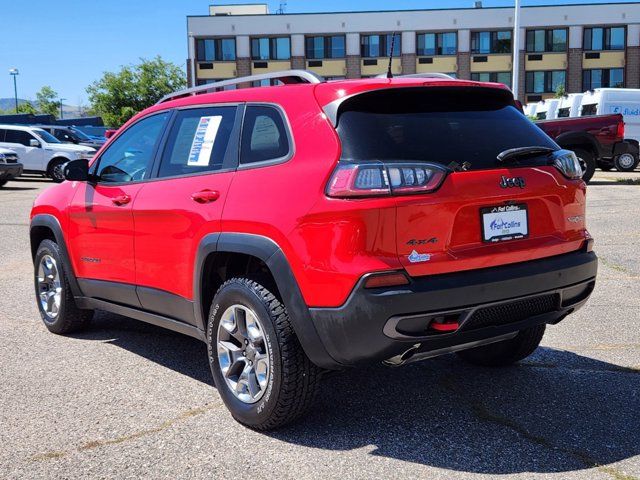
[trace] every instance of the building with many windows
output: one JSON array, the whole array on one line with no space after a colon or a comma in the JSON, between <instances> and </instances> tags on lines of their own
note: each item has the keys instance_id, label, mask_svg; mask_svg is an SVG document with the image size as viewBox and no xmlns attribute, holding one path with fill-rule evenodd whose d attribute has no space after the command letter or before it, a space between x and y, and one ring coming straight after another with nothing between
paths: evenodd
<instances>
[{"instance_id":1,"label":"building with many windows","mask_svg":"<svg viewBox=\"0 0 640 480\"><path fill-rule=\"evenodd\" d=\"M520 45L513 46L513 8L499 7L427 10L295 14L269 14L266 5L211 5L209 15L187 17L189 85L208 83L223 79L289 69L308 69L328 78L356 78L373 76L386 72L390 53L393 48L392 70L394 74L441 72L460 78L511 84L513 52L516 47L520 60L520 85L518 97L528 103L553 96L560 85L568 92L579 92L600 87L619 87L640 88L640 2L521 7Z\"/></svg>"}]
</instances>

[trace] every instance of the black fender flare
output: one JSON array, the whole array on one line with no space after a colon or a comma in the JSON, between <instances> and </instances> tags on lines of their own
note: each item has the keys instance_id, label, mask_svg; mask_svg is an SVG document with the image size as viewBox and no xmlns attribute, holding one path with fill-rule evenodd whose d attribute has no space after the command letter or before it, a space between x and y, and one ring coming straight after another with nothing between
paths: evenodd
<instances>
[{"instance_id":1,"label":"black fender flare","mask_svg":"<svg viewBox=\"0 0 640 480\"><path fill-rule=\"evenodd\" d=\"M598 160L602 155L602 147L598 141L596 140L594 136L587 132L565 132L555 138L555 142L563 148L569 149L568 146L577 145L588 145L595 153L595 160Z\"/></svg>"},{"instance_id":2,"label":"black fender flare","mask_svg":"<svg viewBox=\"0 0 640 480\"><path fill-rule=\"evenodd\" d=\"M294 330L306 354L313 363L322 368L331 369L338 369L342 366L332 358L326 350L315 327L309 311L287 259L280 247L272 240L266 237L258 235L241 233L213 233L203 237L198 247L194 272L194 310L197 327L204 330L206 322L205 315L207 305L202 305L202 297L203 273L205 262L209 254L218 252L231 253L239 253L256 257L263 261L271 271L288 312Z\"/></svg>"},{"instance_id":3,"label":"black fender flare","mask_svg":"<svg viewBox=\"0 0 640 480\"><path fill-rule=\"evenodd\" d=\"M31 219L30 226L30 241L32 258L35 262L35 256L38 246L33 244L33 236L31 233L35 227L45 227L52 231L56 242L60 249L62 256L64 271L67 277L72 293L76 298L83 295L81 290L71 263L70 258L60 223L56 217L50 214L37 214Z\"/></svg>"}]
</instances>

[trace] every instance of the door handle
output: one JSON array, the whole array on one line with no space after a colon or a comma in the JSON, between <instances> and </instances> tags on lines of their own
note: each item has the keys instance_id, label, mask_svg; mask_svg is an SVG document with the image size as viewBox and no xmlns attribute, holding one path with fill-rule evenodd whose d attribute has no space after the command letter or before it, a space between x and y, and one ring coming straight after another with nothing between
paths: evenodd
<instances>
[{"instance_id":1,"label":"door handle","mask_svg":"<svg viewBox=\"0 0 640 480\"><path fill-rule=\"evenodd\" d=\"M191 194L191 198L196 202L202 204L210 203L216 201L220 197L220 193L218 191L208 190L205 190Z\"/></svg>"},{"instance_id":2,"label":"door handle","mask_svg":"<svg viewBox=\"0 0 640 480\"><path fill-rule=\"evenodd\" d=\"M117 206L122 206L126 205L131 201L131 197L127 194L115 197L112 199L112 203Z\"/></svg>"}]
</instances>

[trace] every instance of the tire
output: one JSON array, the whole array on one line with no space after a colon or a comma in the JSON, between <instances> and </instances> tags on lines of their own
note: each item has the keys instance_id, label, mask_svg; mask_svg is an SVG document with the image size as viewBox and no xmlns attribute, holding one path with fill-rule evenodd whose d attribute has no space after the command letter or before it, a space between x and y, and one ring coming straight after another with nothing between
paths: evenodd
<instances>
[{"instance_id":1,"label":"tire","mask_svg":"<svg viewBox=\"0 0 640 480\"><path fill-rule=\"evenodd\" d=\"M60 183L65 180L64 175L62 171L62 166L69 160L63 159L53 159L49 164L47 171L46 176L53 180L56 183Z\"/></svg>"},{"instance_id":2,"label":"tire","mask_svg":"<svg viewBox=\"0 0 640 480\"><path fill-rule=\"evenodd\" d=\"M585 183L589 182L593 176L595 172L596 164L595 158L591 152L580 148L572 149L578 158L583 169L583 174L582 178Z\"/></svg>"},{"instance_id":3,"label":"tire","mask_svg":"<svg viewBox=\"0 0 640 480\"><path fill-rule=\"evenodd\" d=\"M216 293L212 303L207 331L207 339L209 363L216 386L226 406L237 421L250 428L263 431L277 428L292 422L302 416L313 403L320 382L321 370L310 361L304 352L293 330L286 308L275 295L259 282L245 278L232 278L223 284ZM249 342L241 335L241 330L253 332L254 339ZM251 369L251 359L253 359L253 377L250 372L242 379L246 369ZM226 345L234 344L232 349L220 345L219 340ZM246 328L247 322L251 322L251 328ZM251 383L255 396L249 387Z\"/></svg>"},{"instance_id":4,"label":"tire","mask_svg":"<svg viewBox=\"0 0 640 480\"><path fill-rule=\"evenodd\" d=\"M8 181L7 179L4 179L0 180L0 188L4 186Z\"/></svg>"},{"instance_id":5,"label":"tire","mask_svg":"<svg viewBox=\"0 0 640 480\"><path fill-rule=\"evenodd\" d=\"M495 367L508 366L529 356L537 349L544 334L546 325L543 324L520 331L516 337L491 344L457 352L462 359L474 365L490 367Z\"/></svg>"},{"instance_id":6,"label":"tire","mask_svg":"<svg viewBox=\"0 0 640 480\"><path fill-rule=\"evenodd\" d=\"M93 315L93 310L85 310L77 308L65 271L59 246L51 240L44 240L40 243L35 257L34 282L37 304L42 320L49 331L56 334L66 334L84 329L89 323ZM59 302L56 308L45 308L43 293L48 297L53 297L51 301L54 305ZM53 269L45 267L45 263L50 261L49 266L53 265ZM46 288L43 283L47 284Z\"/></svg>"},{"instance_id":7,"label":"tire","mask_svg":"<svg viewBox=\"0 0 640 480\"><path fill-rule=\"evenodd\" d=\"M622 172L633 172L638 165L639 159L632 154L626 153L616 157L614 160L614 165L617 171Z\"/></svg>"}]
</instances>

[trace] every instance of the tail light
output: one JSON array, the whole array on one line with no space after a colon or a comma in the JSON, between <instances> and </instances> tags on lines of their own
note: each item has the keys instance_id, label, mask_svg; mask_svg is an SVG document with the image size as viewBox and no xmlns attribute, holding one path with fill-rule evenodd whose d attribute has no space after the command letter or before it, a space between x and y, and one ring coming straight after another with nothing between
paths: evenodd
<instances>
[{"instance_id":1,"label":"tail light","mask_svg":"<svg viewBox=\"0 0 640 480\"><path fill-rule=\"evenodd\" d=\"M365 162L361 163L340 163L334 172L327 186L327 195L331 197L344 198L410 194L419 193L431 193L439 188L447 174L448 170L440 165L424 163L400 163Z\"/></svg>"},{"instance_id":2,"label":"tail light","mask_svg":"<svg viewBox=\"0 0 640 480\"><path fill-rule=\"evenodd\" d=\"M625 126L624 121L620 121L617 125L617 128L616 137L621 140L624 139L625 135Z\"/></svg>"},{"instance_id":3,"label":"tail light","mask_svg":"<svg viewBox=\"0 0 640 480\"><path fill-rule=\"evenodd\" d=\"M583 174L583 171L579 161L574 152L566 150L559 150L553 153L553 165L566 177L573 180L581 178Z\"/></svg>"}]
</instances>

